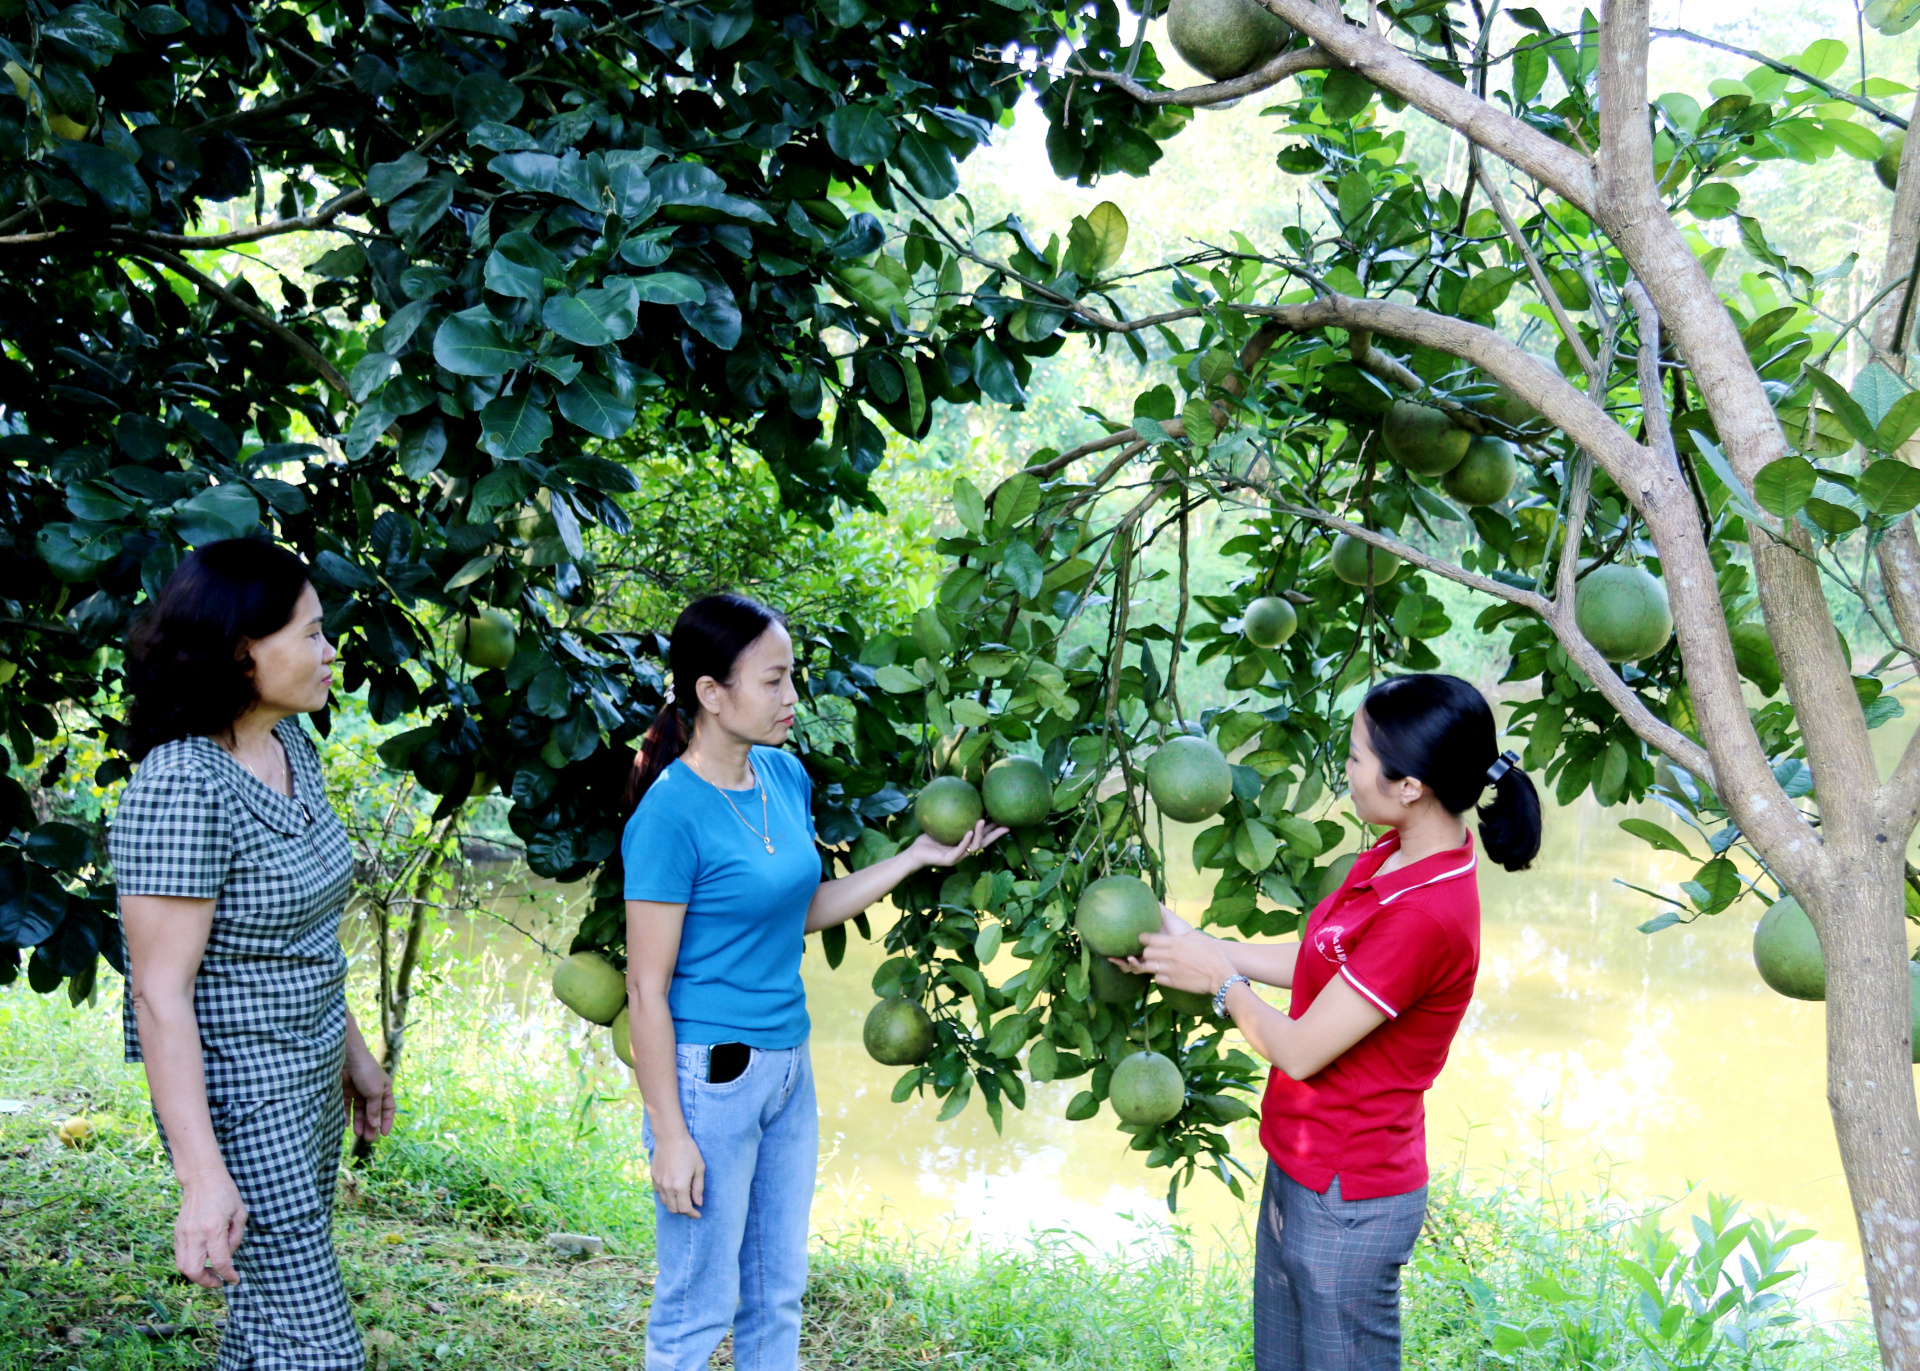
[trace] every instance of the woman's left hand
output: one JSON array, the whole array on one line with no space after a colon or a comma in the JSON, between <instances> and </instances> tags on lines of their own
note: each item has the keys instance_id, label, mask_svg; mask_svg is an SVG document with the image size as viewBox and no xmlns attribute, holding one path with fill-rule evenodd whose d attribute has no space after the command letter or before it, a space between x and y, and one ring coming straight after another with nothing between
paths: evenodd
<instances>
[{"instance_id":1,"label":"woman's left hand","mask_svg":"<svg viewBox=\"0 0 1920 1371\"><path fill-rule=\"evenodd\" d=\"M923 833L917 837L907 850L921 868L951 866L972 853L982 851L1010 831L1006 827L988 824L983 818L959 843L949 846L940 843L930 835Z\"/></svg>"},{"instance_id":2,"label":"woman's left hand","mask_svg":"<svg viewBox=\"0 0 1920 1371\"><path fill-rule=\"evenodd\" d=\"M1159 985L1174 989L1212 995L1235 971L1224 948L1214 938L1196 932L1164 933L1144 935L1142 950L1137 957L1110 959L1130 973L1151 975Z\"/></svg>"},{"instance_id":3,"label":"woman's left hand","mask_svg":"<svg viewBox=\"0 0 1920 1371\"><path fill-rule=\"evenodd\" d=\"M370 1053L349 1054L343 1073L343 1086L351 1127L355 1136L368 1141L390 1134L395 1116L395 1103L391 1079Z\"/></svg>"}]
</instances>

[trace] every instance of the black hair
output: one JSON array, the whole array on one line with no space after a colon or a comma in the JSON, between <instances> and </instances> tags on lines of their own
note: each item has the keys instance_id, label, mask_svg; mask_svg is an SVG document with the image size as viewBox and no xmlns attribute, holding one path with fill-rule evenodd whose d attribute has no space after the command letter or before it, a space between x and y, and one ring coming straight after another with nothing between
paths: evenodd
<instances>
[{"instance_id":1,"label":"black hair","mask_svg":"<svg viewBox=\"0 0 1920 1371\"><path fill-rule=\"evenodd\" d=\"M265 539L237 538L207 544L188 554L169 577L151 606L128 632L124 664L131 696L128 752L136 763L161 744L190 736L224 734L258 698L245 641L268 637L286 627L309 580L309 568L296 554Z\"/></svg>"},{"instance_id":2,"label":"black hair","mask_svg":"<svg viewBox=\"0 0 1920 1371\"><path fill-rule=\"evenodd\" d=\"M1463 679L1443 674L1412 674L1386 678L1369 691L1360 705L1370 743L1387 780L1411 777L1424 783L1449 812L1459 815L1476 806L1495 763L1501 760L1492 712L1482 693ZM1494 798L1477 808L1480 839L1487 856L1510 871L1525 870L1539 851L1542 825L1539 799L1532 781L1518 765L1508 765L1494 784Z\"/></svg>"},{"instance_id":3,"label":"black hair","mask_svg":"<svg viewBox=\"0 0 1920 1371\"><path fill-rule=\"evenodd\" d=\"M635 808L655 779L689 744L700 707L696 686L703 676L730 685L738 659L770 627L787 623L779 612L748 597L727 591L695 600L681 612L671 633L668 654L671 698L660 706L645 736L631 774L627 798L629 811Z\"/></svg>"}]
</instances>

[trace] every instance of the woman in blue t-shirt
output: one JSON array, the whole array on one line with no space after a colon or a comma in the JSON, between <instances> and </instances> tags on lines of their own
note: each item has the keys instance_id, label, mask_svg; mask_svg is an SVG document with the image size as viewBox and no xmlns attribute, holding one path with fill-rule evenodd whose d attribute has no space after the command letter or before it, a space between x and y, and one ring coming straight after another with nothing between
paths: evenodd
<instances>
[{"instance_id":1,"label":"woman in blue t-shirt","mask_svg":"<svg viewBox=\"0 0 1920 1371\"><path fill-rule=\"evenodd\" d=\"M749 598L723 593L691 603L676 621L669 650L671 693L645 739L633 776L635 806L622 842L628 927L628 989L634 1071L644 1099L655 1200L658 1273L649 1317L646 1365L650 1371L701 1371L731 1325L733 1365L741 1371L797 1371L809 1211L817 1172L818 1120L808 1049L809 1024L800 972L804 934L846 922L922 867L949 865L1005 833L982 823L952 848L921 835L904 852L841 879L822 882L806 770L781 747L794 723L793 649L782 617Z\"/></svg>"}]
</instances>

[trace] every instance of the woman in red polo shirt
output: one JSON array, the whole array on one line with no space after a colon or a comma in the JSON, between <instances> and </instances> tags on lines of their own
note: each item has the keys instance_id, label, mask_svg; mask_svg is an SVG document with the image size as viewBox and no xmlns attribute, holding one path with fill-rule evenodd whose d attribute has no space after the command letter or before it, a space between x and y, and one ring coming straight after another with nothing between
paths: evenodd
<instances>
[{"instance_id":1,"label":"woman in red polo shirt","mask_svg":"<svg viewBox=\"0 0 1920 1371\"><path fill-rule=\"evenodd\" d=\"M1147 938L1141 957L1126 964L1172 988L1209 992L1273 1069L1262 1106L1260 1139L1270 1157L1256 1242L1255 1360L1258 1371L1389 1371L1400 1366L1399 1280L1424 1220L1428 1184L1423 1105L1471 999L1480 952L1475 845L1464 818L1490 785L1495 793L1478 811L1480 841L1489 857L1511 871L1527 867L1540 846L1540 807L1532 782L1496 744L1493 715L1483 696L1467 682L1444 674L1387 678L1368 693L1354 719L1346 768L1350 800L1361 821L1389 831L1357 860L1339 889L1311 912L1298 943L1252 945L1214 940L1165 911L1165 932ZM1250 981L1293 990L1288 1013L1265 1004Z\"/></svg>"}]
</instances>

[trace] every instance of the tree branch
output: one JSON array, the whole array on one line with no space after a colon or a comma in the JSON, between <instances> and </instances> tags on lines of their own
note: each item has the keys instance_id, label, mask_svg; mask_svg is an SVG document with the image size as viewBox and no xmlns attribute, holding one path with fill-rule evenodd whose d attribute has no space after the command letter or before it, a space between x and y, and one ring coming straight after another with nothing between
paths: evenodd
<instances>
[{"instance_id":1,"label":"tree branch","mask_svg":"<svg viewBox=\"0 0 1920 1371\"><path fill-rule=\"evenodd\" d=\"M1338 65L1326 51L1315 46L1282 53L1259 68L1229 80L1173 90L1154 91L1139 82L1128 72L1118 72L1075 66L1078 73L1095 81L1115 86L1144 106L1205 107L1265 90L1302 71L1332 68Z\"/></svg>"},{"instance_id":2,"label":"tree branch","mask_svg":"<svg viewBox=\"0 0 1920 1371\"><path fill-rule=\"evenodd\" d=\"M1797 79L1825 93L1832 99L1849 103L1902 130L1908 128L1908 121L1862 97L1833 86L1797 68L1757 51L1743 48L1682 29L1652 29L1651 36L1655 38L1672 38L1684 40L1744 57L1754 62Z\"/></svg>"},{"instance_id":3,"label":"tree branch","mask_svg":"<svg viewBox=\"0 0 1920 1371\"><path fill-rule=\"evenodd\" d=\"M1637 379L1641 402L1641 410L1650 448L1678 470L1680 464L1667 413L1660 370L1661 322L1658 312L1643 287L1636 281L1629 281L1625 293L1636 314L1638 325Z\"/></svg>"},{"instance_id":4,"label":"tree branch","mask_svg":"<svg viewBox=\"0 0 1920 1371\"><path fill-rule=\"evenodd\" d=\"M334 220L344 214L355 212L371 204L370 194L362 187L341 193L308 215L287 219L278 219L222 234L208 235L181 235L133 230L124 231L125 235L156 246L188 251L223 249L290 233L330 229Z\"/></svg>"},{"instance_id":5,"label":"tree branch","mask_svg":"<svg viewBox=\"0 0 1920 1371\"><path fill-rule=\"evenodd\" d=\"M1482 187L1504 231L1523 257L1540 299L1546 304L1584 372L1591 378L1596 374L1595 361L1556 293L1551 287L1540 264L1505 204L1504 199L1480 159L1478 147L1470 144L1469 155L1472 172Z\"/></svg>"}]
</instances>

